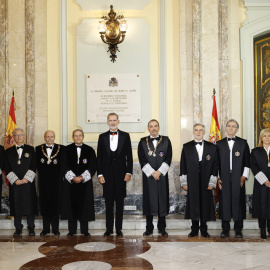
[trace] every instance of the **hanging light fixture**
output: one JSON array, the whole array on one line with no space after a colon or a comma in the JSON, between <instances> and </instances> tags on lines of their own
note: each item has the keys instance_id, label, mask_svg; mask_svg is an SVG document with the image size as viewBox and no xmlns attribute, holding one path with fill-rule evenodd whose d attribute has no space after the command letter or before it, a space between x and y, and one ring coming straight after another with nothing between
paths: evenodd
<instances>
[{"instance_id":1,"label":"hanging light fixture","mask_svg":"<svg viewBox=\"0 0 270 270\"><path fill-rule=\"evenodd\" d=\"M116 14L113 9L113 8L112 4L110 7L110 11L108 14L109 17L105 16L101 17L102 21L99 22L99 27L98 27L101 38L103 42L109 45L109 50L111 54L110 57L112 62L115 62L117 57L116 52L118 51L120 52L117 45L123 42L124 41L127 28L127 23L123 15L118 15L116 18Z\"/></svg>"}]
</instances>

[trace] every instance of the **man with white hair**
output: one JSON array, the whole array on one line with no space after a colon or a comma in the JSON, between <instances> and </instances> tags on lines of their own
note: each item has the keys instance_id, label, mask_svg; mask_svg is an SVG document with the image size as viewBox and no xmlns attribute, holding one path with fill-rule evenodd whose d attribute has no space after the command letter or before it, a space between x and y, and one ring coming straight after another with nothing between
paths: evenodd
<instances>
[{"instance_id":1,"label":"man with white hair","mask_svg":"<svg viewBox=\"0 0 270 270\"><path fill-rule=\"evenodd\" d=\"M16 230L13 236L18 236L22 234L23 225L21 222L23 216L27 216L27 223L29 232L29 236L35 236L34 228L35 228L34 222L36 211L37 213L36 196L35 178L36 172L36 161L34 148L30 145L24 144L25 140L25 134L24 130L20 128L16 128L13 132L13 135L16 145L7 149L5 159L5 169L8 179L10 183L10 193L13 204L11 207L11 212L14 216L14 223Z\"/></svg>"}]
</instances>

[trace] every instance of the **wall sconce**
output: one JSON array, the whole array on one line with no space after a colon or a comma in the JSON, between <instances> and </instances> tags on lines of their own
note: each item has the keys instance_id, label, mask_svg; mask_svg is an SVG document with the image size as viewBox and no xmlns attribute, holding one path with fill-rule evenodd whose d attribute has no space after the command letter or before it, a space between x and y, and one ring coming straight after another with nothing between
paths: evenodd
<instances>
[{"instance_id":1,"label":"wall sconce","mask_svg":"<svg viewBox=\"0 0 270 270\"><path fill-rule=\"evenodd\" d=\"M112 4L110 7L110 11L108 14L109 17L105 16L100 17L104 20L99 22L99 27L98 27L101 38L103 42L109 45L109 50L111 54L110 57L112 62L115 62L117 57L115 52L119 51L120 52L117 45L123 42L124 41L127 28L127 23L123 15L118 15L116 18L116 14L113 9L113 8Z\"/></svg>"}]
</instances>

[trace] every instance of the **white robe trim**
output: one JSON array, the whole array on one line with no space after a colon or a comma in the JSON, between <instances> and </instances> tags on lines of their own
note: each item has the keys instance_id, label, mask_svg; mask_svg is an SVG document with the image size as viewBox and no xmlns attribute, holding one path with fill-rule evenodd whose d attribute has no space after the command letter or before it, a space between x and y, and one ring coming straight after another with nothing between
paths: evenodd
<instances>
[{"instance_id":1,"label":"white robe trim","mask_svg":"<svg viewBox=\"0 0 270 270\"><path fill-rule=\"evenodd\" d=\"M152 175L155 171L150 165L148 162L142 169L142 170L148 178Z\"/></svg>"},{"instance_id":2,"label":"white robe trim","mask_svg":"<svg viewBox=\"0 0 270 270\"><path fill-rule=\"evenodd\" d=\"M181 175L180 178L181 187L186 186L187 186L187 175Z\"/></svg>"},{"instance_id":3,"label":"white robe trim","mask_svg":"<svg viewBox=\"0 0 270 270\"><path fill-rule=\"evenodd\" d=\"M67 181L71 183L72 179L77 176L70 170L65 174L65 179L66 177Z\"/></svg>"},{"instance_id":4,"label":"white robe trim","mask_svg":"<svg viewBox=\"0 0 270 270\"><path fill-rule=\"evenodd\" d=\"M19 179L15 173L11 172L7 175L7 178L12 185Z\"/></svg>"},{"instance_id":5,"label":"white robe trim","mask_svg":"<svg viewBox=\"0 0 270 270\"><path fill-rule=\"evenodd\" d=\"M25 175L24 178L28 180L29 182L33 182L33 181L35 177L36 173L31 170L28 170Z\"/></svg>"},{"instance_id":6,"label":"white robe trim","mask_svg":"<svg viewBox=\"0 0 270 270\"><path fill-rule=\"evenodd\" d=\"M261 171L259 172L255 175L255 178L262 186L268 179L265 174Z\"/></svg>"},{"instance_id":7,"label":"white robe trim","mask_svg":"<svg viewBox=\"0 0 270 270\"><path fill-rule=\"evenodd\" d=\"M83 177L83 179L82 183L84 183L90 180L91 179L91 175L89 171L87 170L85 170L83 174L82 172L81 176Z\"/></svg>"}]
</instances>

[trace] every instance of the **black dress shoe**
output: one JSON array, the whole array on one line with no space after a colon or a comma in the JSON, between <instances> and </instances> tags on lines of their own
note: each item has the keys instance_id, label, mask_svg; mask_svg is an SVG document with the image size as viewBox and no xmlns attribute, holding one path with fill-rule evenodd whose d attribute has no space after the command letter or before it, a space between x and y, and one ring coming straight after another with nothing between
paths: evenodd
<instances>
[{"instance_id":1,"label":"black dress shoe","mask_svg":"<svg viewBox=\"0 0 270 270\"><path fill-rule=\"evenodd\" d=\"M104 234L104 237L109 236L113 233L113 230L106 230Z\"/></svg>"},{"instance_id":2,"label":"black dress shoe","mask_svg":"<svg viewBox=\"0 0 270 270\"><path fill-rule=\"evenodd\" d=\"M53 234L56 235L60 235L60 232L58 231L53 231Z\"/></svg>"},{"instance_id":3,"label":"black dress shoe","mask_svg":"<svg viewBox=\"0 0 270 270\"><path fill-rule=\"evenodd\" d=\"M266 230L265 229L261 229L261 237L262 239L266 239L267 238L266 234Z\"/></svg>"},{"instance_id":4,"label":"black dress shoe","mask_svg":"<svg viewBox=\"0 0 270 270\"><path fill-rule=\"evenodd\" d=\"M84 236L89 237L91 236L89 232L87 232L83 233Z\"/></svg>"},{"instance_id":5,"label":"black dress shoe","mask_svg":"<svg viewBox=\"0 0 270 270\"><path fill-rule=\"evenodd\" d=\"M208 232L201 232L201 235L205 238L210 238L210 234L209 236Z\"/></svg>"},{"instance_id":6,"label":"black dress shoe","mask_svg":"<svg viewBox=\"0 0 270 270\"><path fill-rule=\"evenodd\" d=\"M40 236L44 236L50 233L50 231L44 230L40 233Z\"/></svg>"},{"instance_id":7,"label":"black dress shoe","mask_svg":"<svg viewBox=\"0 0 270 270\"><path fill-rule=\"evenodd\" d=\"M22 230L20 229L16 229L16 230L13 235L15 237L16 237L22 234Z\"/></svg>"},{"instance_id":8,"label":"black dress shoe","mask_svg":"<svg viewBox=\"0 0 270 270\"><path fill-rule=\"evenodd\" d=\"M224 238L229 237L229 231L225 231L223 230L220 235L221 238Z\"/></svg>"},{"instance_id":9,"label":"black dress shoe","mask_svg":"<svg viewBox=\"0 0 270 270\"><path fill-rule=\"evenodd\" d=\"M198 232L197 231L193 231L193 229L188 235L189 238L193 237L198 236Z\"/></svg>"},{"instance_id":10,"label":"black dress shoe","mask_svg":"<svg viewBox=\"0 0 270 270\"><path fill-rule=\"evenodd\" d=\"M165 229L161 229L163 230L159 230L159 233L163 236L168 236L168 234Z\"/></svg>"},{"instance_id":11,"label":"black dress shoe","mask_svg":"<svg viewBox=\"0 0 270 270\"><path fill-rule=\"evenodd\" d=\"M74 234L70 232L66 235L69 237L74 235Z\"/></svg>"},{"instance_id":12,"label":"black dress shoe","mask_svg":"<svg viewBox=\"0 0 270 270\"><path fill-rule=\"evenodd\" d=\"M235 237L238 238L243 238L242 232L240 231L239 231L235 233Z\"/></svg>"},{"instance_id":13,"label":"black dress shoe","mask_svg":"<svg viewBox=\"0 0 270 270\"><path fill-rule=\"evenodd\" d=\"M143 236L149 236L153 234L153 231L150 231L146 230L143 234Z\"/></svg>"},{"instance_id":14,"label":"black dress shoe","mask_svg":"<svg viewBox=\"0 0 270 270\"><path fill-rule=\"evenodd\" d=\"M29 236L35 236L35 232L34 229L29 229Z\"/></svg>"},{"instance_id":15,"label":"black dress shoe","mask_svg":"<svg viewBox=\"0 0 270 270\"><path fill-rule=\"evenodd\" d=\"M117 230L116 232L117 236L123 236L123 234L121 230Z\"/></svg>"}]
</instances>

